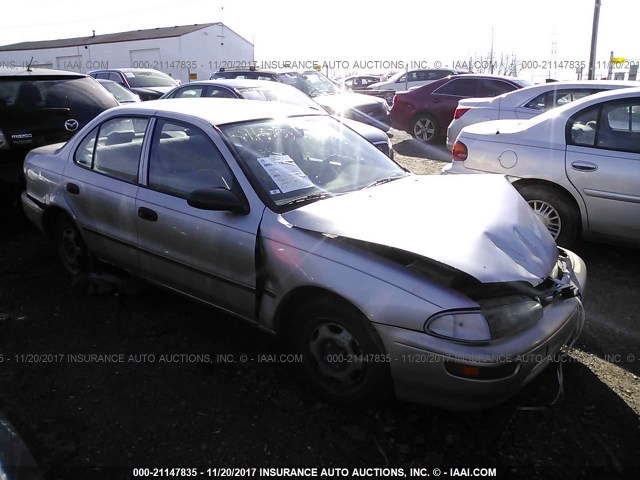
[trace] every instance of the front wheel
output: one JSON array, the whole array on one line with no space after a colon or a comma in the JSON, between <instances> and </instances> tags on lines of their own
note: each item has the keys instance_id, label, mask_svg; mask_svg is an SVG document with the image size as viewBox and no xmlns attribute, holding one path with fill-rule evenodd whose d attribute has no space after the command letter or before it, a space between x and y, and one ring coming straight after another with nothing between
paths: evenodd
<instances>
[{"instance_id":1,"label":"front wheel","mask_svg":"<svg viewBox=\"0 0 640 480\"><path fill-rule=\"evenodd\" d=\"M562 192L552 187L544 185L526 185L519 188L516 182L515 185L521 195L528 203L549 231L558 245L568 247L576 240L579 233L580 217L579 211L570 199Z\"/></svg>"},{"instance_id":2,"label":"front wheel","mask_svg":"<svg viewBox=\"0 0 640 480\"><path fill-rule=\"evenodd\" d=\"M425 143L430 144L435 143L439 137L439 126L437 121L429 115L418 115L413 121L411 127L411 133L413 137Z\"/></svg>"},{"instance_id":3,"label":"front wheel","mask_svg":"<svg viewBox=\"0 0 640 480\"><path fill-rule=\"evenodd\" d=\"M291 332L291 345L296 353L302 354L301 373L311 388L326 399L337 403L350 404L361 402L368 403L379 403L389 398L392 392L392 385L388 361L382 343L372 325L361 313L351 306L332 298L317 298L307 303L295 312Z\"/></svg>"}]
</instances>

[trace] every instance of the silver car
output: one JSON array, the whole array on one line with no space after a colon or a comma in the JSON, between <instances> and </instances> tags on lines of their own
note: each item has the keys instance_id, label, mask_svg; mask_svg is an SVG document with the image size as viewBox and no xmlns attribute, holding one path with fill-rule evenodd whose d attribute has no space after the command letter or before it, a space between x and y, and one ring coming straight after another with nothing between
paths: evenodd
<instances>
[{"instance_id":1,"label":"silver car","mask_svg":"<svg viewBox=\"0 0 640 480\"><path fill-rule=\"evenodd\" d=\"M28 188L21 198L28 218L56 242L63 265L72 274L79 274L93 258L115 264L149 281L220 308L281 337L302 360L299 366L307 381L320 394L331 401L355 403L379 401L393 394L398 398L458 409L478 409L504 401L536 376L562 347L575 341L585 320L580 296L586 281L586 266L576 254L557 248L550 234L509 182L498 176L475 177L417 176L410 174L338 120L309 109L283 104L245 100L186 99L151 102L111 109L94 120L67 144L38 148L24 161Z\"/></svg>"},{"instance_id":2,"label":"silver car","mask_svg":"<svg viewBox=\"0 0 640 480\"><path fill-rule=\"evenodd\" d=\"M640 86L640 83L617 80L587 80L585 81L567 81L546 83L527 87L490 98L473 98L460 100L451 122L448 127L446 143L449 150L453 149L453 144L462 129L467 126L482 122L503 119L529 119L554 108L565 105L589 95L607 90Z\"/></svg>"},{"instance_id":3,"label":"silver car","mask_svg":"<svg viewBox=\"0 0 640 480\"><path fill-rule=\"evenodd\" d=\"M472 125L463 129L453 147L452 162L443 169L447 173L496 173L506 175L548 227L558 244L569 247L580 236L635 245L640 244L640 88L636 87L597 93L550 111L528 120L500 120Z\"/></svg>"}]
</instances>

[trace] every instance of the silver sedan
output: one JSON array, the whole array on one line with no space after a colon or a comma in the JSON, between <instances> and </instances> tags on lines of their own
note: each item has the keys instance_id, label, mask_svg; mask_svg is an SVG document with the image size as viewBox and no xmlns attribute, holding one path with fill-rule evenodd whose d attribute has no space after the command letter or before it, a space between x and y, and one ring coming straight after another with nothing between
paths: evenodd
<instances>
[{"instance_id":1,"label":"silver sedan","mask_svg":"<svg viewBox=\"0 0 640 480\"><path fill-rule=\"evenodd\" d=\"M282 337L301 358L300 368L311 387L330 401L355 403L379 401L390 396L457 409L478 409L504 401L536 376L564 346L576 340L585 318L580 297L586 281L586 266L574 253L558 248L540 220L504 177L423 177L410 174L338 120L309 109L268 102L196 99L152 102L111 109L95 119L67 143L34 150L25 161L27 189L22 198L26 215L55 241L64 267L72 274L81 273L95 259L112 263L156 284L210 304Z\"/></svg>"}]
</instances>

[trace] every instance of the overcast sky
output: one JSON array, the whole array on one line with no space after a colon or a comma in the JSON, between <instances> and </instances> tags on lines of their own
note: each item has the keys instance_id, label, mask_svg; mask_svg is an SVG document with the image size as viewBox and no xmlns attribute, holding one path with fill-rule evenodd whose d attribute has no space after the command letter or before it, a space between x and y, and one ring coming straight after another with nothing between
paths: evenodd
<instances>
[{"instance_id":1,"label":"overcast sky","mask_svg":"<svg viewBox=\"0 0 640 480\"><path fill-rule=\"evenodd\" d=\"M594 5L594 0L541 0L525 2L514 0L423 0L411 2L394 1L326 0L121 0L98 1L57 0L4 0L0 20L0 45L29 41L88 36L94 30L100 34L140 29L222 21L232 29L255 43L255 60L336 60L344 62L393 60L439 62L444 66L470 57L487 55L491 47L492 28L496 56L515 53L519 61L588 61ZM612 49L618 57L640 60L640 44L636 28L640 5L637 0L602 0L597 60L606 61ZM552 56L554 41L556 54Z\"/></svg>"}]
</instances>

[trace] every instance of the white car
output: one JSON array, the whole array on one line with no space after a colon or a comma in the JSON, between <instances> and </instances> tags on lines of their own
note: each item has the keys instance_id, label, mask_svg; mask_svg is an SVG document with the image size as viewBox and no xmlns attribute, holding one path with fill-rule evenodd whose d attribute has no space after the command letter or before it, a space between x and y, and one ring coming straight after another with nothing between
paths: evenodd
<instances>
[{"instance_id":1,"label":"white car","mask_svg":"<svg viewBox=\"0 0 640 480\"><path fill-rule=\"evenodd\" d=\"M640 87L602 92L545 113L529 120L500 120L476 124L463 129L453 147L453 162L443 169L444 173L494 173L505 174L544 222L558 244L568 246L581 234L593 237L605 237L627 243L640 244Z\"/></svg>"},{"instance_id":2,"label":"white car","mask_svg":"<svg viewBox=\"0 0 640 480\"><path fill-rule=\"evenodd\" d=\"M403 71L393 75L387 80L369 85L366 89L375 90L388 90L399 91L408 90L414 87L423 86L445 77L461 73L455 70L447 69L423 69L419 70L412 70L407 72Z\"/></svg>"},{"instance_id":3,"label":"white car","mask_svg":"<svg viewBox=\"0 0 640 480\"><path fill-rule=\"evenodd\" d=\"M579 81L555 82L531 86L491 98L473 98L461 100L447 131L447 146L450 151L461 129L469 125L486 121L505 119L529 119L549 110L566 104L592 94L607 90L627 87L640 86L640 83L626 81L601 80L597 81Z\"/></svg>"}]
</instances>

